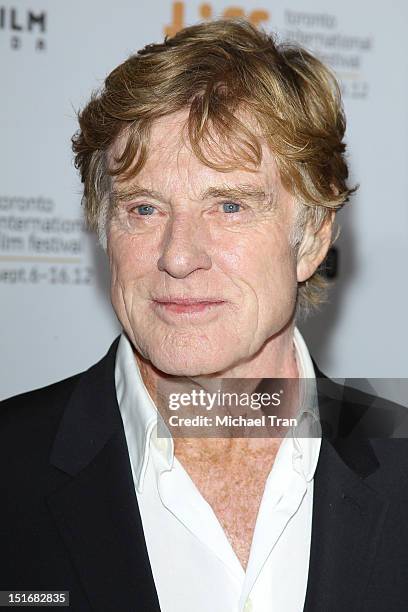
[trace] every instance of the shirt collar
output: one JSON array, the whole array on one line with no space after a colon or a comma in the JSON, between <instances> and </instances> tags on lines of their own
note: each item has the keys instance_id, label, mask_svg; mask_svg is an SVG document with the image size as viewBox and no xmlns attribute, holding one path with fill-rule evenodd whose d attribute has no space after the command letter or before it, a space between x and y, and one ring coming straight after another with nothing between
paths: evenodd
<instances>
[{"instance_id":1,"label":"shirt collar","mask_svg":"<svg viewBox=\"0 0 408 612\"><path fill-rule=\"evenodd\" d=\"M155 446L171 470L174 460L174 446L171 434L166 437L157 437L157 424L159 418L163 427L167 429L144 383L130 342L124 333L122 333L116 354L115 371L115 382L117 399L125 431L133 477L137 490L141 494L150 451L150 443ZM298 329L294 328L294 343L301 384L301 398L299 411L297 417L298 425L292 430L293 446L292 464L294 469L308 481L313 478L320 449L320 425L318 417L317 400L314 367L304 340Z\"/></svg>"},{"instance_id":2,"label":"shirt collar","mask_svg":"<svg viewBox=\"0 0 408 612\"><path fill-rule=\"evenodd\" d=\"M307 481L311 481L314 476L320 451L321 441L321 428L319 416L316 378L313 363L305 342L299 330L295 326L294 333L294 341L300 381L300 404L297 416L297 426L292 428L293 450L292 460L293 468Z\"/></svg>"},{"instance_id":3,"label":"shirt collar","mask_svg":"<svg viewBox=\"0 0 408 612\"><path fill-rule=\"evenodd\" d=\"M128 446L133 476L138 492L142 493L144 477L148 461L151 441L155 444L171 468L174 456L173 438L157 438L157 422L161 417L145 385L136 360L134 356L132 345L124 333L122 333L116 354L115 371L115 384L118 404L121 414Z\"/></svg>"}]
</instances>

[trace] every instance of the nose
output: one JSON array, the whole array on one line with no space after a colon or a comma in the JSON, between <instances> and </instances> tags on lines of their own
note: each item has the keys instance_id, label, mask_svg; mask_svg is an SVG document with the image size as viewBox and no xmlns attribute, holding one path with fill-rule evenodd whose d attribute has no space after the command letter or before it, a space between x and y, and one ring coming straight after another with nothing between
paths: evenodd
<instances>
[{"instance_id":1,"label":"nose","mask_svg":"<svg viewBox=\"0 0 408 612\"><path fill-rule=\"evenodd\" d=\"M202 220L197 220L197 218L188 212L184 212L174 216L167 227L164 235L161 254L158 260L158 270L167 272L171 276L175 278L184 278L196 270L201 269L207 270L211 268L211 259L208 253L209 238Z\"/></svg>"}]
</instances>

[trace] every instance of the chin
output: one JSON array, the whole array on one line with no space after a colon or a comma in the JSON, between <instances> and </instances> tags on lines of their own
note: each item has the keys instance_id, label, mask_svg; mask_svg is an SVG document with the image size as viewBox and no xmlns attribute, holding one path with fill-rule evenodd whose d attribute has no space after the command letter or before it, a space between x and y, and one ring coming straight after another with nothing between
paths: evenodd
<instances>
[{"instance_id":1,"label":"chin","mask_svg":"<svg viewBox=\"0 0 408 612\"><path fill-rule=\"evenodd\" d=\"M222 371L232 364L227 360L214 359L214 355L209 355L207 359L203 354L199 355L197 352L191 353L187 352L178 358L174 355L168 356L162 354L158 355L153 352L150 357L150 361L156 368L164 373L175 376L191 376L210 375Z\"/></svg>"}]
</instances>

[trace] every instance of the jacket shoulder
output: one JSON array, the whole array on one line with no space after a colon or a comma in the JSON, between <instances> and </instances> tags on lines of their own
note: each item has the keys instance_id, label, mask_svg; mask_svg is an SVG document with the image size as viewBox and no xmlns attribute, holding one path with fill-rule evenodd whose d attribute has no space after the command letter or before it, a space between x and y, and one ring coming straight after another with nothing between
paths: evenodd
<instances>
[{"instance_id":1,"label":"jacket shoulder","mask_svg":"<svg viewBox=\"0 0 408 612\"><path fill-rule=\"evenodd\" d=\"M33 420L37 421L43 419L52 419L54 415L60 414L70 398L73 392L83 377L94 372L100 372L101 368L105 365L111 369L114 364L116 352L120 336L118 336L111 345L107 353L97 362L84 371L70 376L66 378L43 387L19 394L0 401L0 433L5 426L15 424L20 425Z\"/></svg>"},{"instance_id":2,"label":"jacket shoulder","mask_svg":"<svg viewBox=\"0 0 408 612\"><path fill-rule=\"evenodd\" d=\"M4 428L13 425L21 425L34 419L37 421L42 418L48 419L56 412L60 412L69 399L76 385L79 381L84 372L82 372L40 388L19 394L8 398L0 402L0 431L4 431Z\"/></svg>"},{"instance_id":3,"label":"jacket shoulder","mask_svg":"<svg viewBox=\"0 0 408 612\"><path fill-rule=\"evenodd\" d=\"M9 477L15 476L18 483L25 479L28 464L33 478L39 468L42 473L46 467L51 446L69 400L83 373L79 373L44 387L14 396L0 402L0 460ZM16 476L23 473L22 478Z\"/></svg>"},{"instance_id":4,"label":"jacket shoulder","mask_svg":"<svg viewBox=\"0 0 408 612\"><path fill-rule=\"evenodd\" d=\"M13 396L0 402L0 449L13 455L19 447L25 454L31 447L32 451L49 447L54 437L65 410L74 392L80 388L81 381L86 379L97 387L105 375L108 368L110 372L114 367L115 357L119 336L112 344L107 354L86 370L59 381L43 387Z\"/></svg>"},{"instance_id":5,"label":"jacket shoulder","mask_svg":"<svg viewBox=\"0 0 408 612\"><path fill-rule=\"evenodd\" d=\"M341 384L321 374L317 382L319 390L319 410L323 437L327 438L338 453L348 466L364 475L370 472L370 466L375 468L369 480L376 488L398 498L401 486L408 486L408 408L376 393L373 389L369 392L358 389L347 384Z\"/></svg>"}]
</instances>

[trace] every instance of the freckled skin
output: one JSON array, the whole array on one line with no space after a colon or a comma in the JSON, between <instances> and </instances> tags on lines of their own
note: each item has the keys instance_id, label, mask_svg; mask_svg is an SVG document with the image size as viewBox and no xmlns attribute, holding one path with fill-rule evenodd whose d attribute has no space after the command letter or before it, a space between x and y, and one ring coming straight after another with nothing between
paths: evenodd
<instances>
[{"instance_id":1,"label":"freckled skin","mask_svg":"<svg viewBox=\"0 0 408 612\"><path fill-rule=\"evenodd\" d=\"M295 218L294 200L282 185L274 158L267 147L263 145L263 160L256 173L241 169L228 172L219 172L202 164L181 137L186 111L162 118L153 125L147 162L134 181L143 188L160 192L161 198L142 196L120 200L107 232L111 279L111 299L118 318L132 343L145 385L159 409L164 410L155 391L169 376L184 376L198 382L201 376L239 378L291 378L299 376L293 344L294 312L298 282L309 278L325 256L329 243L330 226L323 228L319 241L308 239L307 244L313 247L296 255L289 241ZM175 438L175 453L218 517L242 565L246 567L256 518L266 479L278 450L280 439L245 439ZM205 319L163 318L151 305L152 297L175 296L187 297L210 297L225 300L226 304ZM256 185L272 196L273 206L265 207L246 201L234 215L223 210L223 199L213 197L202 200L201 193L210 186L217 187L226 183L230 186L242 184ZM115 180L115 189L130 192L132 183ZM142 216L136 206L147 206L151 214Z\"/></svg>"},{"instance_id":2,"label":"freckled skin","mask_svg":"<svg viewBox=\"0 0 408 612\"><path fill-rule=\"evenodd\" d=\"M197 439L182 439L176 438L175 449L180 441L184 443L176 455L203 496L212 508L224 530L243 568L247 567L255 524L266 480L271 470L281 442L281 438L261 439L208 439L209 444L203 448L197 444Z\"/></svg>"}]
</instances>

